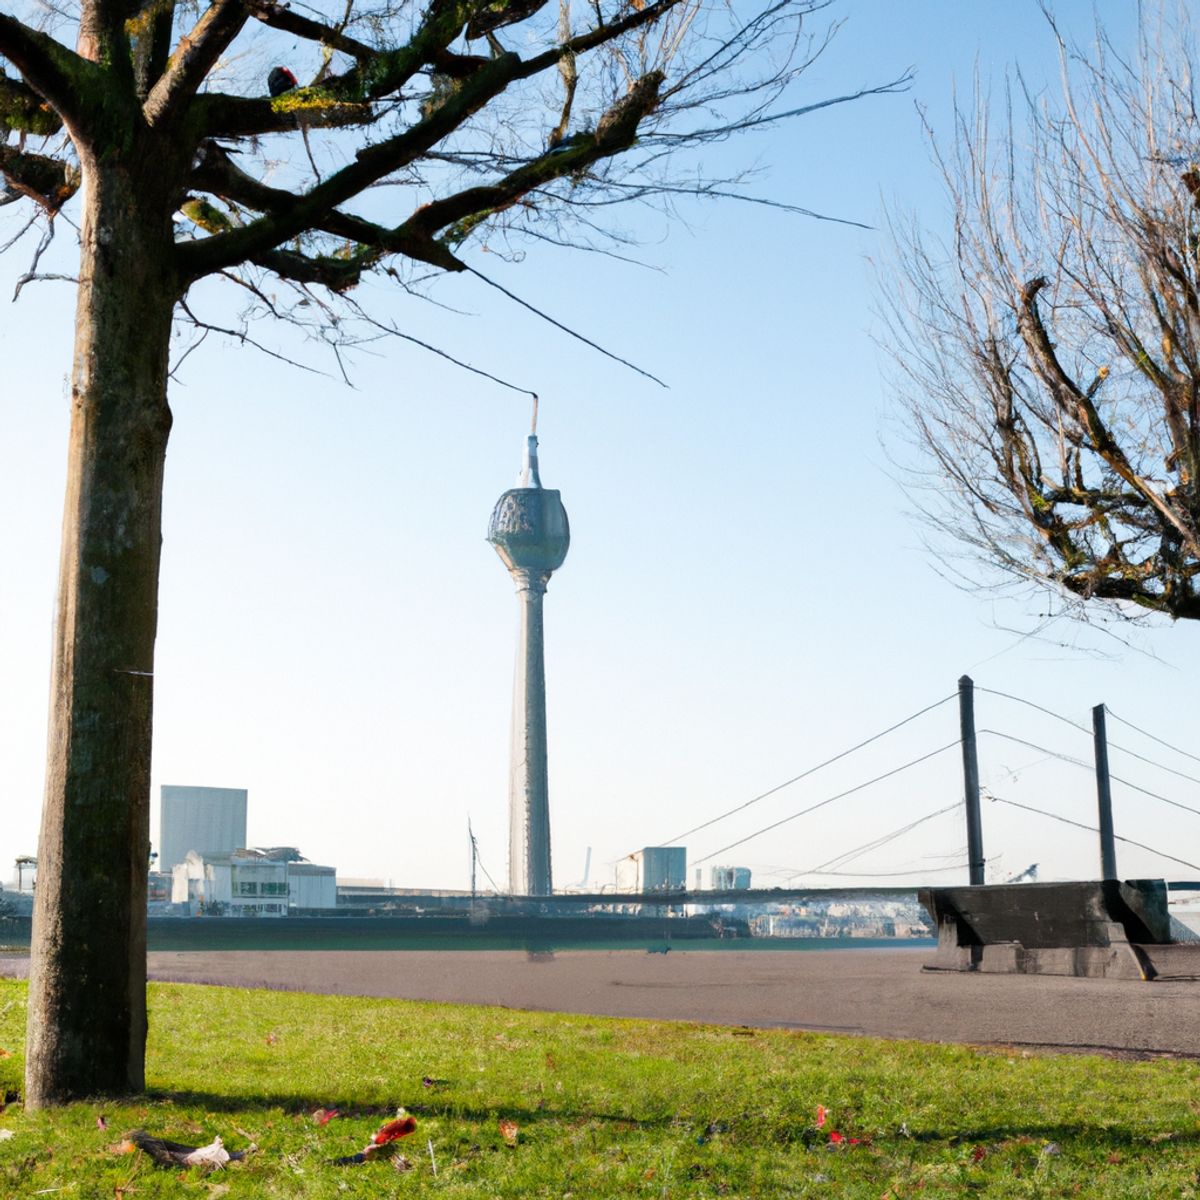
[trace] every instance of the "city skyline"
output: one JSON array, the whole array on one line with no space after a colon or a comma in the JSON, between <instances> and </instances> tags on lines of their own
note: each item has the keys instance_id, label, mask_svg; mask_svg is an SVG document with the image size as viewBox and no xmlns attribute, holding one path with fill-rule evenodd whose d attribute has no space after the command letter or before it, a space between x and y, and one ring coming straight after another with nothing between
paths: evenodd
<instances>
[{"instance_id":1,"label":"city skyline","mask_svg":"<svg viewBox=\"0 0 1200 1200\"><path fill-rule=\"evenodd\" d=\"M746 191L875 227L870 231L746 205L679 200L679 219L627 216L653 269L534 243L516 263L499 242L472 251L492 278L672 385L665 391L572 340L473 280L441 280L433 295L455 313L375 288L365 297L415 336L537 392L556 482L571 499L573 554L554 584L553 653L547 659L553 855L560 880L576 880L590 846L594 880L610 879L616 859L745 802L954 691L959 674L1087 724L1096 702L1173 744L1189 749L1196 632L1189 627L1050 624L1033 638L1048 604L960 590L925 546L898 478L910 461L883 378L887 363L872 341L875 269L886 270L886 208L945 233L948 219L915 104L940 136L951 137L954 87L967 97L975 64L996 93L1006 64L1020 60L1033 87L1053 91L1057 65L1036 3L991 8L849 0L830 13L848 20L803 87L813 101L918 70L912 91L815 113L754 140L713 148L714 165L763 164ZM168 780L249 789L251 844L293 844L344 873L422 886L466 886L471 818L485 868L498 880L506 873L508 716L512 674L512 592L485 540L487 512L510 479L529 401L400 343L370 346L353 365L354 389L214 340L186 362L171 395L176 420L168 460L152 789ZM51 281L27 288L0 328L8 375L0 402L1 606L0 855L35 854L43 772L51 623L65 462L71 287ZM756 884L816 865L958 798L958 767L952 752L739 847L728 862L753 868ZM787 788L689 840L689 866L740 837L953 740L957 718L951 703L827 771ZM1085 771L1008 740L981 739L981 771L990 794L1094 820L1094 786ZM1000 874L1042 860L1045 878L1094 871L1094 838L997 803L984 804L984 847ZM1200 821L1137 792L1116 790L1117 831L1200 863ZM930 881L952 881L965 834L951 811L857 868L940 871ZM979 725L1087 760L1087 737L1002 697L980 696ZM1195 784L1114 755L1114 773L1189 805ZM1121 873L1175 876L1184 867L1120 846ZM1067 33L1087 37L1090 4L1055 4ZM19 252L0 258L0 292L28 266ZM1128 748L1168 762L1168 751L1128 733ZM309 347L283 339L282 350L329 370ZM1116 15L1113 36L1129 38L1126 16ZM193 300L216 305L206 284Z\"/></svg>"}]
</instances>

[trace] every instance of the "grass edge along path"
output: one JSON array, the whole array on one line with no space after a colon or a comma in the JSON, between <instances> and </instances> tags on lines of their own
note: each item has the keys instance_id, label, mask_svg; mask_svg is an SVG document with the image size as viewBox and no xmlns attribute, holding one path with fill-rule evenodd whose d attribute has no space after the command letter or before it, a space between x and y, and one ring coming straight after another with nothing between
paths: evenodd
<instances>
[{"instance_id":1,"label":"grass edge along path","mask_svg":"<svg viewBox=\"0 0 1200 1200\"><path fill-rule=\"evenodd\" d=\"M145 1200L155 1197L368 1197L835 1197L1088 1196L1130 1200L1200 1195L1200 1064L1173 1060L1145 1062L767 1030L174 984L152 984L147 1096L120 1103L78 1103L56 1111L25 1114L19 1105L26 985L0 979L0 1085L9 1101L0 1116L0 1195ZM245 1161L216 1171L156 1166L143 1152L122 1153L123 1134L136 1129L199 1147L220 1136L229 1150L251 1150ZM338 1167L330 1160L357 1152L403 1106L417 1122L392 1159Z\"/></svg>"}]
</instances>

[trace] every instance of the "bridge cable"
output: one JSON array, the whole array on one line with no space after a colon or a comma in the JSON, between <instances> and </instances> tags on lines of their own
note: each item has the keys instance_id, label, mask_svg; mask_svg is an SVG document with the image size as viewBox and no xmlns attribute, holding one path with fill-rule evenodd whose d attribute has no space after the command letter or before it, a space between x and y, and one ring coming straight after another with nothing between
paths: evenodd
<instances>
[{"instance_id":1,"label":"bridge cable","mask_svg":"<svg viewBox=\"0 0 1200 1200\"><path fill-rule=\"evenodd\" d=\"M889 878L913 875L925 875L960 871L969 866L968 858L964 858L960 863L945 867L937 868L924 868L915 870L882 872L819 871L808 872L815 875L860 878Z\"/></svg>"},{"instance_id":2,"label":"bridge cable","mask_svg":"<svg viewBox=\"0 0 1200 1200\"><path fill-rule=\"evenodd\" d=\"M988 734L1020 744L1094 773L1094 765L1014 736L990 729L979 730L979 734ZM1200 810L1169 798L1118 776L1110 772L1110 779L1140 793L1195 815L1200 815Z\"/></svg>"},{"instance_id":3,"label":"bridge cable","mask_svg":"<svg viewBox=\"0 0 1200 1200\"><path fill-rule=\"evenodd\" d=\"M856 858L875 849L879 848L900 837L928 821L951 811L962 807L960 802L956 802L928 814L904 826L863 845L828 860L809 870L797 872L797 876L809 874L834 873L827 869L846 866Z\"/></svg>"},{"instance_id":4,"label":"bridge cable","mask_svg":"<svg viewBox=\"0 0 1200 1200\"><path fill-rule=\"evenodd\" d=\"M863 748L955 698L958 693L951 693L940 700L923 708L898 722L864 740L758 795L753 798L660 844L666 846L681 840L747 808Z\"/></svg>"},{"instance_id":5,"label":"bridge cable","mask_svg":"<svg viewBox=\"0 0 1200 1200\"><path fill-rule=\"evenodd\" d=\"M977 686L977 691L1008 699L1027 706L1052 717L1089 736L1093 736L1094 731L1062 715L1024 698L985 687ZM1131 757L1193 783L1200 783L1200 778L1187 774L1158 761L1144 756L1109 740L1108 745L1110 749L1119 751ZM1129 727L1157 741L1162 741L1130 724ZM1106 713L1118 720L1122 719L1118 717L1105 707ZM1199 761L1195 755L1187 755ZM1177 749L1164 742L1171 749ZM1176 751L1182 755L1188 752ZM1126 726L1130 723L1122 721Z\"/></svg>"},{"instance_id":6,"label":"bridge cable","mask_svg":"<svg viewBox=\"0 0 1200 1200\"><path fill-rule=\"evenodd\" d=\"M1169 749L1194 761L1200 762L1200 757L1173 745L1124 719L1110 709L1106 709L1108 716Z\"/></svg>"},{"instance_id":7,"label":"bridge cable","mask_svg":"<svg viewBox=\"0 0 1200 1200\"><path fill-rule=\"evenodd\" d=\"M835 801L855 793L930 759L960 745L960 739L956 739L950 743L862 783L854 786L760 829L692 862L694 866L709 860L794 820L802 816L807 815Z\"/></svg>"},{"instance_id":8,"label":"bridge cable","mask_svg":"<svg viewBox=\"0 0 1200 1200\"><path fill-rule=\"evenodd\" d=\"M1093 731L1060 714L1022 697L993 689L976 685L976 691L1008 699L1027 706L1069 725L1079 731L1091 736Z\"/></svg>"},{"instance_id":9,"label":"bridge cable","mask_svg":"<svg viewBox=\"0 0 1200 1200\"><path fill-rule=\"evenodd\" d=\"M1019 808L1075 827L1093 833L1099 833L1098 828L1074 821L1053 813L987 793L992 801ZM1162 858L1170 860L1200 871L1200 865L1171 855L1144 844L1122 836L1113 834L1114 839L1140 848Z\"/></svg>"}]
</instances>

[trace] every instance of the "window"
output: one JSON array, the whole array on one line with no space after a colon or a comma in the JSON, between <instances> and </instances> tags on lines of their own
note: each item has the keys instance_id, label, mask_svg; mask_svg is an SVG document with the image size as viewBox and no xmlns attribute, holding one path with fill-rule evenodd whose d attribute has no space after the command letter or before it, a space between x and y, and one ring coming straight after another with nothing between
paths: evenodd
<instances>
[{"instance_id":1,"label":"window","mask_svg":"<svg viewBox=\"0 0 1200 1200\"><path fill-rule=\"evenodd\" d=\"M258 895L258 884L255 882L239 882L238 887L238 894L243 896L250 895Z\"/></svg>"}]
</instances>

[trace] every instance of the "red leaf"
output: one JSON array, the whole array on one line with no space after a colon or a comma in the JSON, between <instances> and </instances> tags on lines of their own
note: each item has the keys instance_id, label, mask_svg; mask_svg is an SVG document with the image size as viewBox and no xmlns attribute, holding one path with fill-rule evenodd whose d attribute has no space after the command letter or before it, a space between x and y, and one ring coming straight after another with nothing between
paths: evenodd
<instances>
[{"instance_id":1,"label":"red leaf","mask_svg":"<svg viewBox=\"0 0 1200 1200\"><path fill-rule=\"evenodd\" d=\"M409 1115L386 1123L372 1136L372 1143L376 1145L383 1145L397 1140L414 1132L416 1125L415 1118Z\"/></svg>"},{"instance_id":2,"label":"red leaf","mask_svg":"<svg viewBox=\"0 0 1200 1200\"><path fill-rule=\"evenodd\" d=\"M826 1124L827 1110L823 1105L818 1105L816 1109L816 1128L821 1129Z\"/></svg>"}]
</instances>

